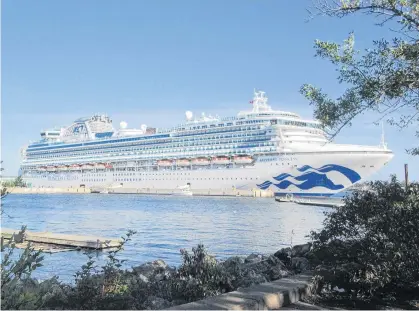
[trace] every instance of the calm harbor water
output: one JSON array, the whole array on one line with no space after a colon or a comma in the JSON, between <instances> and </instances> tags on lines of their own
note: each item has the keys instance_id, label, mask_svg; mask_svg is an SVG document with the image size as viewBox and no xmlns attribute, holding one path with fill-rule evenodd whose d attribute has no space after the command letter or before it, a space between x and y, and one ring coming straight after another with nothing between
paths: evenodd
<instances>
[{"instance_id":1,"label":"calm harbor water","mask_svg":"<svg viewBox=\"0 0 419 311\"><path fill-rule=\"evenodd\" d=\"M203 243L211 253L220 258L236 255L248 255L253 252L262 253L271 253L290 244L304 243L308 240L306 236L311 230L321 228L324 217L323 212L330 209L322 207L301 206L291 203L279 203L270 198L248 198L190 197L90 194L92 195L9 195L4 202L4 209L9 216L2 216L2 227L19 229L23 223L27 225L28 230L75 234L94 235L112 238L118 238L130 229L138 231L126 246L119 258L127 260L126 267L135 266L154 259L161 258L171 265L178 265L181 260L179 249L184 248L189 250L199 243ZM81 252L72 251L45 255L44 266L35 272L34 276L43 279L56 275L62 280L71 280L72 276L86 262L87 256ZM106 252L94 252L96 260L100 263L105 259Z\"/></svg>"}]
</instances>

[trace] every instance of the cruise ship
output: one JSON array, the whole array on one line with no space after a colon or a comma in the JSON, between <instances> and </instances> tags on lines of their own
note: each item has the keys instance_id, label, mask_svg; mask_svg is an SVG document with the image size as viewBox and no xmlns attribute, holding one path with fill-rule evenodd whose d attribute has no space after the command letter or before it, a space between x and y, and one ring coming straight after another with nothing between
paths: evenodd
<instances>
[{"instance_id":1,"label":"cruise ship","mask_svg":"<svg viewBox=\"0 0 419 311\"><path fill-rule=\"evenodd\" d=\"M255 91L248 111L242 111L233 117L222 118L203 114L196 118L190 110L185 113L186 119L183 123L171 128L154 128L143 125L138 129L128 128L126 122L119 123L119 129L115 129L110 118L103 114L75 120L70 126L42 131L40 140L22 148L21 174L26 182L32 187L116 187L144 189L175 189L188 185L192 191L196 189L255 189L270 190L279 195L331 196L374 174L390 161L393 155L384 142L376 146L366 146L334 143L328 140L320 122L301 118L297 113L271 109L264 91Z\"/></svg>"}]
</instances>

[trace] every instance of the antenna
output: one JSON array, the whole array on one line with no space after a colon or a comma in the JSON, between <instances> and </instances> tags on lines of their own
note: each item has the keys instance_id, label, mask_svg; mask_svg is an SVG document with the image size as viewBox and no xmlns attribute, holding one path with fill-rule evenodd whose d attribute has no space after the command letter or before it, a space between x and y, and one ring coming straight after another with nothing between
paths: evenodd
<instances>
[{"instance_id":1,"label":"antenna","mask_svg":"<svg viewBox=\"0 0 419 311\"><path fill-rule=\"evenodd\" d=\"M380 123L381 127L381 136L380 147L382 147L385 151L387 148L387 143L385 142L385 138L384 125L383 120L382 118ZM379 111L381 106L379 101L378 103L378 111ZM381 100L381 97L380 98Z\"/></svg>"},{"instance_id":2,"label":"antenna","mask_svg":"<svg viewBox=\"0 0 419 311\"><path fill-rule=\"evenodd\" d=\"M381 121L381 129L382 131L381 136L381 140L380 145L383 149L387 149L387 145L385 141L385 139L384 124L382 120Z\"/></svg>"}]
</instances>

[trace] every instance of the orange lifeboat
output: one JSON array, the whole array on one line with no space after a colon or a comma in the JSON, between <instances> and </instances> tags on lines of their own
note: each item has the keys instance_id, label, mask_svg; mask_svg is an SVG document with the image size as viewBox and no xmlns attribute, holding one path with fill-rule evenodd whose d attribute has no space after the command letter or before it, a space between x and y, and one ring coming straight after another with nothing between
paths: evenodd
<instances>
[{"instance_id":1,"label":"orange lifeboat","mask_svg":"<svg viewBox=\"0 0 419 311\"><path fill-rule=\"evenodd\" d=\"M163 167L171 166L173 165L173 161L168 159L164 159L162 160L158 160L157 163L158 166L165 166Z\"/></svg>"},{"instance_id":2,"label":"orange lifeboat","mask_svg":"<svg viewBox=\"0 0 419 311\"><path fill-rule=\"evenodd\" d=\"M245 155L236 155L238 156L234 156L234 163L239 164L249 164L253 162L253 158L251 156Z\"/></svg>"},{"instance_id":3,"label":"orange lifeboat","mask_svg":"<svg viewBox=\"0 0 419 311\"><path fill-rule=\"evenodd\" d=\"M230 162L230 158L227 156L217 156L212 159L212 163L215 164L222 165L229 164Z\"/></svg>"},{"instance_id":4,"label":"orange lifeboat","mask_svg":"<svg viewBox=\"0 0 419 311\"><path fill-rule=\"evenodd\" d=\"M176 162L177 166L189 166L190 164L190 160L188 159L178 159Z\"/></svg>"},{"instance_id":5,"label":"orange lifeboat","mask_svg":"<svg viewBox=\"0 0 419 311\"><path fill-rule=\"evenodd\" d=\"M192 162L193 165L208 165L210 164L210 160L206 157L200 157L193 159Z\"/></svg>"},{"instance_id":6,"label":"orange lifeboat","mask_svg":"<svg viewBox=\"0 0 419 311\"><path fill-rule=\"evenodd\" d=\"M96 163L95 167L99 169L104 169L105 167L105 163Z\"/></svg>"}]
</instances>

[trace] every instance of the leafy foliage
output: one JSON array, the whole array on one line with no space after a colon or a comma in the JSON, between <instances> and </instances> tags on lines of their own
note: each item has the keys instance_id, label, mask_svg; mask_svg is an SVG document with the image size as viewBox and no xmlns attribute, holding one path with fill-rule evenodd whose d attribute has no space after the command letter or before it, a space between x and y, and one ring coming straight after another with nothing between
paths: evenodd
<instances>
[{"instance_id":1,"label":"leafy foliage","mask_svg":"<svg viewBox=\"0 0 419 311\"><path fill-rule=\"evenodd\" d=\"M380 26L391 20L397 20L400 26L398 31L399 37L390 42L383 39L379 39L373 42L373 48L362 54L354 48L355 38L352 32L342 45L331 42L315 40L316 56L328 60L337 67L339 83L346 83L349 87L338 99L332 99L320 89L308 84L302 85L301 92L315 108L315 117L322 122L327 133L333 138L343 127L350 125L353 120L361 114L368 111L377 113L380 119L385 119L390 123L402 128L412 125L419 126L419 3L414 0L381 0L363 1L359 0L333 1L317 1L311 15L323 15L341 17L358 12L374 15L381 19ZM419 148L409 150L413 154L419 154Z\"/></svg>"},{"instance_id":2,"label":"leafy foliage","mask_svg":"<svg viewBox=\"0 0 419 311\"><path fill-rule=\"evenodd\" d=\"M330 288L336 287L345 289L344 295L354 298L392 297L402 299L410 294L419 293L419 183L413 183L406 189L393 177L390 182L377 182L371 183L372 191L356 191L350 196L345 199L345 205L328 215L324 223L324 228L319 232L312 232L313 244L312 261L318 264L317 271L323 282Z\"/></svg>"},{"instance_id":3,"label":"leafy foliage","mask_svg":"<svg viewBox=\"0 0 419 311\"><path fill-rule=\"evenodd\" d=\"M32 272L37 268L42 266L42 261L43 259L42 252L35 250L31 244L27 243L26 247L22 251L17 249L16 244L23 241L26 229L26 226L22 226L21 230L17 234L13 234L9 240L5 243L4 242L3 236L1 240L1 252L2 256L1 263L1 308L8 309L31 308L38 304L37 298L39 297L28 294L23 288L22 284L28 284L34 282L30 277ZM4 213L3 206L3 202L8 193L7 187L2 184L1 187L1 201L0 206L2 216ZM12 258L18 251L17 260L12 260ZM16 180L18 184L23 183L22 178ZM0 171L4 171L2 167Z\"/></svg>"},{"instance_id":4,"label":"leafy foliage","mask_svg":"<svg viewBox=\"0 0 419 311\"><path fill-rule=\"evenodd\" d=\"M213 256L209 255L203 245L199 244L197 247L192 249L192 255L182 248L181 253L183 262L176 274L176 280L181 289L182 298L186 299L188 301L192 301L203 298L220 294L224 292L226 287L227 279L225 275L225 271L222 266L218 264L217 260Z\"/></svg>"},{"instance_id":5,"label":"leafy foliage","mask_svg":"<svg viewBox=\"0 0 419 311\"><path fill-rule=\"evenodd\" d=\"M1 203L0 201L1 214L3 214L3 209L1 208L3 205L3 199L7 196L8 192L7 187L1 183L0 184L0 197ZM4 169L2 166L0 169L0 172L4 170ZM0 165L2 165L3 161L0 161Z\"/></svg>"},{"instance_id":6,"label":"leafy foliage","mask_svg":"<svg viewBox=\"0 0 419 311\"><path fill-rule=\"evenodd\" d=\"M1 245L2 258L1 265L1 307L5 309L14 308L25 308L34 305L37 298L22 291L22 284L27 284L31 282L30 275L35 269L42 266L41 262L43 259L42 252L34 249L29 242L24 250L18 255L18 259L14 261L11 259L16 250L16 244L20 238L25 234L26 227L23 227L18 234L13 234L11 238L6 243Z\"/></svg>"},{"instance_id":7,"label":"leafy foliage","mask_svg":"<svg viewBox=\"0 0 419 311\"><path fill-rule=\"evenodd\" d=\"M133 232L129 232L126 239L124 238L119 247L108 254L106 264L101 267L97 267L91 255L88 260L76 274L74 284L62 284L55 278L41 282L29 278L19 281L13 291L7 295L7 304L2 302L2 308L7 309L153 309L160 309L201 299L234 290L241 286L248 286L287 275L287 270L280 260L272 255L262 261L262 256L253 255L252 259L258 258L258 260L247 264L242 258L233 257L223 262L218 261L208 253L203 245L199 245L190 252L181 249L182 263L179 268L169 267L162 261L158 260L135 267L130 271L121 269L122 260L117 259L117 255ZM259 275L265 274L266 278Z\"/></svg>"},{"instance_id":8,"label":"leafy foliage","mask_svg":"<svg viewBox=\"0 0 419 311\"><path fill-rule=\"evenodd\" d=\"M27 186L25 181L23 180L22 176L19 176L14 179L16 180L10 181L2 182L2 187L10 187L8 188L17 187L25 187Z\"/></svg>"}]
</instances>

